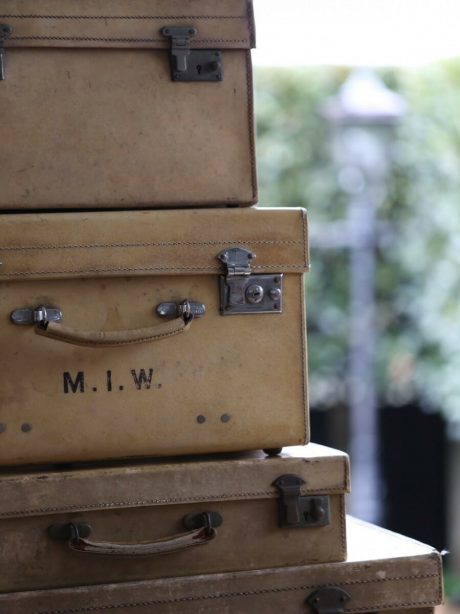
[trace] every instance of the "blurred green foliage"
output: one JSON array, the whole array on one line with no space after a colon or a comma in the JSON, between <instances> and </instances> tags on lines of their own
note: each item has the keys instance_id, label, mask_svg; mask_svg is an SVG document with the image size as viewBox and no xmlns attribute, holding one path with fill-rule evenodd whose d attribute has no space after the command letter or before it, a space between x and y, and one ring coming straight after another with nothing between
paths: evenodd
<instances>
[{"instance_id":1,"label":"blurred green foliage","mask_svg":"<svg viewBox=\"0 0 460 614\"><path fill-rule=\"evenodd\" d=\"M386 232L378 248L376 327L378 338L376 373L381 404L402 404L421 401L427 408L440 409L451 418L460 419L460 61L450 61L412 69L384 70L381 74L388 86L398 91L407 100L408 110L396 132L385 196L378 209L378 218ZM318 112L325 98L335 93L348 75L348 70L322 67L299 69L256 69L257 149L261 204L265 206L302 206L308 209L310 226L344 219L348 199L339 186L329 147L328 129ZM307 295L311 404L327 406L346 401L346 376L348 333L348 278L346 250L315 249L311 251L312 270L307 279Z\"/></svg>"}]
</instances>

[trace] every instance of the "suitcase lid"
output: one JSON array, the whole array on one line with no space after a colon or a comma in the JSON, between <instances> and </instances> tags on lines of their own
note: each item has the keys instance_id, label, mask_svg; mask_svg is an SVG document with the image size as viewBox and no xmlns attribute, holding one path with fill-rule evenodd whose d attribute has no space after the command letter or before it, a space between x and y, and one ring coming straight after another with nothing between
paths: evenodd
<instances>
[{"instance_id":1,"label":"suitcase lid","mask_svg":"<svg viewBox=\"0 0 460 614\"><path fill-rule=\"evenodd\" d=\"M309 260L306 211L302 209L288 208L218 209L115 212L28 214L3 214L1 221L0 260L0 282L28 279L118 277L134 276L223 274L226 267L217 255L226 248L239 247L252 251L251 273L301 273L309 269Z\"/></svg>"},{"instance_id":2,"label":"suitcase lid","mask_svg":"<svg viewBox=\"0 0 460 614\"><path fill-rule=\"evenodd\" d=\"M153 0L45 0L0 0L0 23L11 27L12 31L4 45L10 47L48 47L139 48L168 49L171 44L170 38L163 36L161 30L165 27L191 27L198 31L190 40L190 48L247 49L255 47L255 36L252 0Z\"/></svg>"},{"instance_id":3,"label":"suitcase lid","mask_svg":"<svg viewBox=\"0 0 460 614\"><path fill-rule=\"evenodd\" d=\"M82 511L183 504L195 502L266 499L279 499L279 490L272 483L283 474L294 474L305 481L300 488L300 495L344 493L349 490L349 468L348 457L345 453L315 444L285 448L280 456L267 457L263 452L154 461L147 463L123 463L67 470L55 470L47 471L27 468L0 473L0 487L2 494L0 505L0 519Z\"/></svg>"}]
</instances>

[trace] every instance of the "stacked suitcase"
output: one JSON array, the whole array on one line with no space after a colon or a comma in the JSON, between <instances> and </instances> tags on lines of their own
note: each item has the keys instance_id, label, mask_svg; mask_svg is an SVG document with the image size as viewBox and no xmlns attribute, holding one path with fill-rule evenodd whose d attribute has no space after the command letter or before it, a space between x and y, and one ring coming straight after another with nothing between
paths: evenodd
<instances>
[{"instance_id":1,"label":"stacked suitcase","mask_svg":"<svg viewBox=\"0 0 460 614\"><path fill-rule=\"evenodd\" d=\"M304 275L309 266L306 214L300 209L257 207L250 49L255 45L254 20L249 0L0 0L0 117L4 130L0 159L2 353L0 357L0 475L1 613L140 612L356 612L409 609L428 613L442 598L440 555L428 547L345 517L345 495L349 488L349 463L345 453L309 443L304 290Z\"/></svg>"}]
</instances>

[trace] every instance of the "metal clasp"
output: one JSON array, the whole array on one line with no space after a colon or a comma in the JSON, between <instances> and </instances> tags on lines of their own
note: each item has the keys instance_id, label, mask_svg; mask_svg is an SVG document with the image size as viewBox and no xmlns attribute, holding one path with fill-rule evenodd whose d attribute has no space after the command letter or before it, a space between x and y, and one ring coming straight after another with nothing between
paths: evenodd
<instances>
[{"instance_id":1,"label":"metal clasp","mask_svg":"<svg viewBox=\"0 0 460 614\"><path fill-rule=\"evenodd\" d=\"M179 73L183 73L187 71L187 60L191 53L190 44L190 39L197 35L197 29L193 27L164 27L161 32L163 36L171 37L171 55L174 61L174 70Z\"/></svg>"},{"instance_id":2,"label":"metal clasp","mask_svg":"<svg viewBox=\"0 0 460 614\"><path fill-rule=\"evenodd\" d=\"M191 26L183 27L168 26L161 29L161 35L171 38L171 76L173 81L222 81L223 75L221 52L215 49L197 49L191 50L190 45L190 40L198 34L197 29Z\"/></svg>"},{"instance_id":3,"label":"metal clasp","mask_svg":"<svg viewBox=\"0 0 460 614\"><path fill-rule=\"evenodd\" d=\"M63 317L62 311L59 309L42 305L35 308L21 308L13 311L10 316L12 322L17 325L30 325L37 324L46 326L47 323L52 322L60 322Z\"/></svg>"},{"instance_id":4,"label":"metal clasp","mask_svg":"<svg viewBox=\"0 0 460 614\"><path fill-rule=\"evenodd\" d=\"M226 266L226 275L220 277L220 310L222 315L229 315L259 313L282 313L282 274L270 275L253 275L250 262L257 256L246 248L237 247L235 248L228 248L220 252L216 257Z\"/></svg>"},{"instance_id":5,"label":"metal clasp","mask_svg":"<svg viewBox=\"0 0 460 614\"><path fill-rule=\"evenodd\" d=\"M10 36L12 32L12 27L7 24L0 24L0 80L6 80L5 63L5 56L4 43Z\"/></svg>"},{"instance_id":6,"label":"metal clasp","mask_svg":"<svg viewBox=\"0 0 460 614\"><path fill-rule=\"evenodd\" d=\"M272 484L280 490L279 505L279 526L282 528L300 528L316 526L324 526L330 524L330 508L329 497L324 495L312 496L301 496L301 486L306 483L301 477L291 474L285 474L276 479Z\"/></svg>"}]
</instances>

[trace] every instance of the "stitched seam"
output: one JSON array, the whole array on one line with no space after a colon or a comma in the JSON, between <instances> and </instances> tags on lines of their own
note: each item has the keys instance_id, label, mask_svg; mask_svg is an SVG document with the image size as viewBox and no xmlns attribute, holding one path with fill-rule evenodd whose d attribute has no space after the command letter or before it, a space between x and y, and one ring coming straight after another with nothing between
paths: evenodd
<instances>
[{"instance_id":1,"label":"stitched seam","mask_svg":"<svg viewBox=\"0 0 460 614\"><path fill-rule=\"evenodd\" d=\"M304 295L304 290L303 277L302 274L299 278L299 305L301 317L300 318L300 331L302 360L302 374L303 396L303 414L304 436L304 441L309 442L310 433L308 417L307 418L309 400L308 399L307 362L306 351L307 353L306 340L306 329Z\"/></svg>"},{"instance_id":2,"label":"stitched seam","mask_svg":"<svg viewBox=\"0 0 460 614\"><path fill-rule=\"evenodd\" d=\"M300 240L245 240L236 239L227 241L222 240L218 241L188 241L152 242L137 243L93 244L88 245L82 244L57 245L55 244L31 246L0 246L0 250L5 251L16 251L53 249L83 249L106 248L168 247L187 246L207 246L226 245L230 243L244 243L254 245L302 245L304 242Z\"/></svg>"},{"instance_id":3,"label":"stitched seam","mask_svg":"<svg viewBox=\"0 0 460 614\"><path fill-rule=\"evenodd\" d=\"M305 268L308 268L309 263L308 250L308 234L307 217L305 213L306 212L301 212L302 219L303 233L304 241L303 239L304 258Z\"/></svg>"},{"instance_id":4,"label":"stitched seam","mask_svg":"<svg viewBox=\"0 0 460 614\"><path fill-rule=\"evenodd\" d=\"M438 574L438 602L441 603L443 598L443 582L442 577L443 579L442 568L442 564L440 555L437 553L433 553L432 557L434 561L437 568Z\"/></svg>"},{"instance_id":5,"label":"stitched seam","mask_svg":"<svg viewBox=\"0 0 460 614\"><path fill-rule=\"evenodd\" d=\"M330 583L326 584L319 584L274 588L262 589L251 591L243 591L176 598L169 598L148 601L125 603L112 604L60 610L51 610L41 611L36 614L74 614L104 610L117 609L129 607L145 607L162 604L191 602L220 599L279 593L283 593L295 591L304 591L333 586L337 586L337 583ZM431 578L438 574L425 574L423 575L414 575L403 577L381 579L361 580L340 582L340 586L344 586L386 582L395 580L424 579ZM372 609L393 609L396 607L420 605L437 605L431 600L426 601L417 601L407 602L389 605L377 605L372 602ZM347 609L347 611L362 611L366 604L362 604L359 608Z\"/></svg>"},{"instance_id":6,"label":"stitched seam","mask_svg":"<svg viewBox=\"0 0 460 614\"><path fill-rule=\"evenodd\" d=\"M246 16L251 44L254 45L256 41L255 23L253 7L252 0L247 0L246 7Z\"/></svg>"},{"instance_id":7,"label":"stitched seam","mask_svg":"<svg viewBox=\"0 0 460 614\"><path fill-rule=\"evenodd\" d=\"M345 497L341 495L340 500L340 512L341 538L341 553L345 561L347 554L346 529L345 512Z\"/></svg>"},{"instance_id":8,"label":"stitched seam","mask_svg":"<svg viewBox=\"0 0 460 614\"><path fill-rule=\"evenodd\" d=\"M247 16L219 16L181 15L177 16L159 15L141 15L137 16L133 15L116 16L98 15L94 16L80 15L53 15L31 14L22 15L16 14L1 14L0 18L25 19L51 19L74 20L139 20L161 19L168 20L190 19L211 20L242 20L247 19Z\"/></svg>"},{"instance_id":9,"label":"stitched seam","mask_svg":"<svg viewBox=\"0 0 460 614\"><path fill-rule=\"evenodd\" d=\"M378 609L379 610L392 610L396 608L409 607L416 605L420 605L421 606L426 605L430 605L434 606L439 604L432 601L424 601L422 602L406 602L389 605L383 604L378 604L372 603L372 612L374 612ZM347 608L346 611L349 612L362 612L362 608Z\"/></svg>"},{"instance_id":10,"label":"stitched seam","mask_svg":"<svg viewBox=\"0 0 460 614\"><path fill-rule=\"evenodd\" d=\"M108 42L131 43L135 42L146 43L161 42L167 44L167 40L163 38L162 39L152 38L121 38L99 37L79 37L45 36L10 36L7 41L37 41L41 40L46 41L66 41L99 42ZM249 43L248 39L197 39L196 43Z\"/></svg>"},{"instance_id":11,"label":"stitched seam","mask_svg":"<svg viewBox=\"0 0 460 614\"><path fill-rule=\"evenodd\" d=\"M256 163L255 159L256 155L255 148L255 134L254 113L253 88L251 58L250 50L246 55L247 94L248 118L248 126L249 144L251 160L251 172L252 194L253 200L256 200L257 196L257 186Z\"/></svg>"},{"instance_id":12,"label":"stitched seam","mask_svg":"<svg viewBox=\"0 0 460 614\"><path fill-rule=\"evenodd\" d=\"M34 515L43 515L51 513L61 513L70 512L76 510L96 510L101 509L148 506L156 505L177 504L184 504L196 502L211 501L220 501L224 502L228 500L253 497L259 497L263 496L267 498L274 499L278 498L278 494L273 491L260 491L262 492L244 493L236 493L212 495L204 497L200 496L181 498L170 498L146 500L137 500L131 501L87 503L83 504L58 507L40 508L6 512L0 513L0 517L14 517ZM343 493L343 489L338 487L328 489L324 494L332 494L334 492ZM322 494L324 493L320 490L304 490L302 494Z\"/></svg>"},{"instance_id":13,"label":"stitched seam","mask_svg":"<svg viewBox=\"0 0 460 614\"><path fill-rule=\"evenodd\" d=\"M47 274L51 275L66 274L79 274L102 273L116 273L150 271L168 271L173 272L206 271L218 273L220 270L213 267L136 267L132 268L100 269L65 270L50 271L48 270L43 271L23 272L1 273L0 278L21 277L28 277L36 275L42 275ZM296 270L304 270L304 265L290 265L275 264L266 266L260 265L256 268L254 265L253 269L264 270L269 266L276 268L284 268L285 271Z\"/></svg>"}]
</instances>

